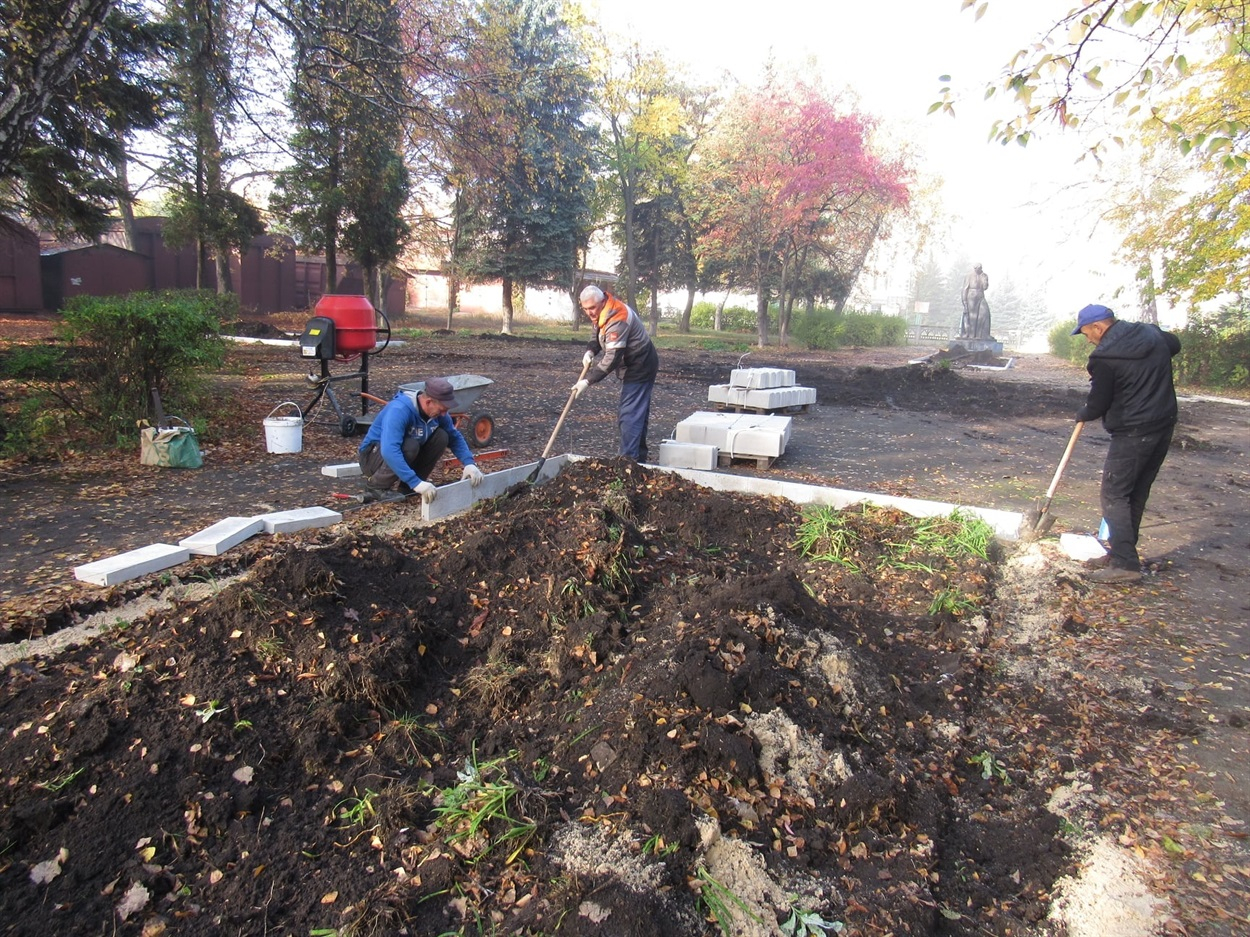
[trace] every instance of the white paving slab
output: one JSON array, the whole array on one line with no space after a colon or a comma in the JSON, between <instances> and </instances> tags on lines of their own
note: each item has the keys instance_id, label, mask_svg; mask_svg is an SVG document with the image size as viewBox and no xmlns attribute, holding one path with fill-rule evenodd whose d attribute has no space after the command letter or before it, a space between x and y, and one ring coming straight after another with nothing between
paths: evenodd
<instances>
[{"instance_id":1,"label":"white paving slab","mask_svg":"<svg viewBox=\"0 0 1250 937\"><path fill-rule=\"evenodd\" d=\"M248 517L230 516L178 542L180 546L186 548L193 554L217 556L223 553L253 536L265 530L264 520L256 516Z\"/></svg>"},{"instance_id":2,"label":"white paving slab","mask_svg":"<svg viewBox=\"0 0 1250 937\"><path fill-rule=\"evenodd\" d=\"M184 547L158 543L75 567L73 572L76 579L104 586L115 584L165 569L187 561L190 557L190 551Z\"/></svg>"},{"instance_id":3,"label":"white paving slab","mask_svg":"<svg viewBox=\"0 0 1250 937\"><path fill-rule=\"evenodd\" d=\"M452 515L468 509L476 502L501 496L515 485L526 481L538 463L534 462L524 465L484 474L482 481L475 490L466 479L438 487L434 501L422 505L422 520L433 520ZM554 478L568 461L566 454L548 458L543 464L535 484Z\"/></svg>"},{"instance_id":4,"label":"white paving slab","mask_svg":"<svg viewBox=\"0 0 1250 937\"><path fill-rule=\"evenodd\" d=\"M796 386L764 389L749 389L726 384L709 386L708 401L725 405L765 410L777 410L793 407L809 405L816 402L816 388Z\"/></svg>"},{"instance_id":5,"label":"white paving slab","mask_svg":"<svg viewBox=\"0 0 1250 937\"><path fill-rule=\"evenodd\" d=\"M658 463L662 466L678 468L689 468L707 470L714 470L717 466L719 455L719 447L703 444L678 442L674 440L667 440L660 443Z\"/></svg>"},{"instance_id":6,"label":"white paving slab","mask_svg":"<svg viewBox=\"0 0 1250 937\"><path fill-rule=\"evenodd\" d=\"M792 369L774 368L751 368L747 369L732 369L730 377L730 386L749 389L763 389L787 387L795 384L795 373Z\"/></svg>"},{"instance_id":7,"label":"white paving slab","mask_svg":"<svg viewBox=\"0 0 1250 937\"><path fill-rule=\"evenodd\" d=\"M270 534L287 533L309 528L316 528L329 526L342 520L342 514L323 507L310 507L269 513L257 516L263 523L265 531Z\"/></svg>"},{"instance_id":8,"label":"white paving slab","mask_svg":"<svg viewBox=\"0 0 1250 937\"><path fill-rule=\"evenodd\" d=\"M981 518L994 530L996 536L1005 541L1017 540L1023 515L1017 512L917 499L898 497L867 492L832 488L725 473L656 466L662 470L674 473L713 490L782 497L799 504L823 504L840 509L860 502L897 508L917 517L944 516L957 509Z\"/></svg>"},{"instance_id":9,"label":"white paving slab","mask_svg":"<svg viewBox=\"0 0 1250 937\"><path fill-rule=\"evenodd\" d=\"M321 474L331 477L339 478L360 476L362 472L361 468L358 462L346 463L322 466L321 470Z\"/></svg>"}]
</instances>

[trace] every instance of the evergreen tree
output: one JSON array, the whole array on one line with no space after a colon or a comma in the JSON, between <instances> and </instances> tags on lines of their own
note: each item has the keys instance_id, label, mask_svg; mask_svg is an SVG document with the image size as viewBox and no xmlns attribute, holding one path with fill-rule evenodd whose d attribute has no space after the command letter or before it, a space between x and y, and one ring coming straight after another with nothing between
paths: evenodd
<instances>
[{"instance_id":1,"label":"evergreen tree","mask_svg":"<svg viewBox=\"0 0 1250 937\"><path fill-rule=\"evenodd\" d=\"M340 245L362 266L366 292L375 306L382 307L382 270L399 257L410 231L403 212L410 190L409 172L400 150L409 98L403 74L410 55L403 41L399 6L392 0L289 0L282 18L296 48L296 70L289 98L296 129L289 144L296 163L279 175L270 204L306 249L326 252L326 292L334 292Z\"/></svg>"},{"instance_id":2,"label":"evergreen tree","mask_svg":"<svg viewBox=\"0 0 1250 937\"><path fill-rule=\"evenodd\" d=\"M233 156L226 147L236 118L237 90L234 72L234 37L229 0L170 0L167 9L169 20L180 28L183 38L170 75L174 99L170 158L162 173L172 189L167 202L170 218L163 235L171 247L193 242L198 249L197 286L207 284L210 261L215 261L218 293L233 292L229 263L233 250L245 251L252 238L265 230L257 209L242 196L228 189L225 174Z\"/></svg>"},{"instance_id":3,"label":"evergreen tree","mask_svg":"<svg viewBox=\"0 0 1250 937\"><path fill-rule=\"evenodd\" d=\"M464 180L458 206L468 244L463 263L467 274L478 279L501 279L504 310L501 332L512 332L514 287L540 281L572 282L578 252L588 242L591 219L592 177L591 135L583 125L590 94L590 80L572 33L553 0L485 0L471 23L473 38L466 67L466 93L461 96L461 112L465 121L476 122L479 146L462 152L458 175Z\"/></svg>"},{"instance_id":4,"label":"evergreen tree","mask_svg":"<svg viewBox=\"0 0 1250 937\"><path fill-rule=\"evenodd\" d=\"M957 326L963 309L956 313L958 288L952 288L949 278L949 272L943 270L931 253L916 277L913 299L913 309L916 303L928 303L928 310L919 324L926 326L943 326L953 323Z\"/></svg>"},{"instance_id":5,"label":"evergreen tree","mask_svg":"<svg viewBox=\"0 0 1250 937\"><path fill-rule=\"evenodd\" d=\"M0 31L0 68L5 89L0 95L0 212L30 218L60 233L76 232L91 238L105 230L114 205L128 206L130 194L118 167L124 165L127 134L156 127L160 121L162 88L154 73L156 60L170 48L171 34L137 5L114 3L50 3L45 0L2 0L4 29ZM69 23L65 18L73 14L83 18ZM65 68L64 80L52 78ZM58 50L68 57L56 60Z\"/></svg>"}]
</instances>

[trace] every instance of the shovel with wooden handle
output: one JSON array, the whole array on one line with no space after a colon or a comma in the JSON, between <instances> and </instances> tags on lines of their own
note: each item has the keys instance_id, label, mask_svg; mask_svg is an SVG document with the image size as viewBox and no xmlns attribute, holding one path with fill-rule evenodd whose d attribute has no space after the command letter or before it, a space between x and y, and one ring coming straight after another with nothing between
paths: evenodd
<instances>
[{"instance_id":1,"label":"shovel with wooden handle","mask_svg":"<svg viewBox=\"0 0 1250 937\"><path fill-rule=\"evenodd\" d=\"M1022 523L1020 535L1024 540L1033 539L1047 532L1054 523L1055 517L1048 513L1050 505L1063 473L1072 455L1073 451L1084 425L1083 421L1077 421L1042 502L1027 512Z\"/></svg>"},{"instance_id":2,"label":"shovel with wooden handle","mask_svg":"<svg viewBox=\"0 0 1250 937\"><path fill-rule=\"evenodd\" d=\"M531 485L536 481L546 460L549 455L564 421L576 397L576 392L571 390L569 396L538 463L525 481ZM585 362L577 381L584 379L590 367L591 362Z\"/></svg>"}]
</instances>

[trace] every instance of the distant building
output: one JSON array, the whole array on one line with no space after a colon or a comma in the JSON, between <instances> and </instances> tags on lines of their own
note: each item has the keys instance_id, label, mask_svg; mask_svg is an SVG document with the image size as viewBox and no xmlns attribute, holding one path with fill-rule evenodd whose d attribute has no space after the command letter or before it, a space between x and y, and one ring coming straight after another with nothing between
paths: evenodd
<instances>
[{"instance_id":1,"label":"distant building","mask_svg":"<svg viewBox=\"0 0 1250 937\"><path fill-rule=\"evenodd\" d=\"M53 248L41 253L39 265L42 283L42 309L60 310L69 299L79 296L111 296L147 291L151 275L152 259L148 256L109 244L96 244L77 247Z\"/></svg>"},{"instance_id":2,"label":"distant building","mask_svg":"<svg viewBox=\"0 0 1250 937\"><path fill-rule=\"evenodd\" d=\"M27 312L43 309L43 300L40 267L39 237L31 230L9 219L0 219L0 311Z\"/></svg>"}]
</instances>

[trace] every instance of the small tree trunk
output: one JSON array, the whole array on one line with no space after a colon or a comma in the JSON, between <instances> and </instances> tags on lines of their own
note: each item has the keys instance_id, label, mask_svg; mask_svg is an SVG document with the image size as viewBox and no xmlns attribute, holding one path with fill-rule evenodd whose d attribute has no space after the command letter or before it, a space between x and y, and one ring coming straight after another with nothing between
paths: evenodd
<instances>
[{"instance_id":1,"label":"small tree trunk","mask_svg":"<svg viewBox=\"0 0 1250 937\"><path fill-rule=\"evenodd\" d=\"M659 289L657 284L652 284L650 300L650 313L649 332L653 339L657 335L660 316L658 297Z\"/></svg>"},{"instance_id":2,"label":"small tree trunk","mask_svg":"<svg viewBox=\"0 0 1250 937\"><path fill-rule=\"evenodd\" d=\"M718 332L723 330L723 314L731 289L726 290L725 294L715 310L714 319L714 330Z\"/></svg>"},{"instance_id":3,"label":"small tree trunk","mask_svg":"<svg viewBox=\"0 0 1250 937\"><path fill-rule=\"evenodd\" d=\"M779 292L779 319L778 342L781 347L786 347L788 343L788 299L790 288L791 259L788 253L783 258L782 263L781 280Z\"/></svg>"},{"instance_id":4,"label":"small tree trunk","mask_svg":"<svg viewBox=\"0 0 1250 937\"><path fill-rule=\"evenodd\" d=\"M450 273L447 278L448 288L447 314L446 327L449 331L453 329L453 317L458 305L458 297L460 289L460 279L454 273Z\"/></svg>"},{"instance_id":5,"label":"small tree trunk","mask_svg":"<svg viewBox=\"0 0 1250 937\"><path fill-rule=\"evenodd\" d=\"M505 276L502 281L503 314L501 328L501 334L511 335L514 315L513 296L513 281L511 277Z\"/></svg>"},{"instance_id":6,"label":"small tree trunk","mask_svg":"<svg viewBox=\"0 0 1250 937\"><path fill-rule=\"evenodd\" d=\"M217 282L216 289L218 296L233 292L232 276L230 266L230 259L231 255L228 249L219 248L214 252Z\"/></svg>"},{"instance_id":7,"label":"small tree trunk","mask_svg":"<svg viewBox=\"0 0 1250 937\"><path fill-rule=\"evenodd\" d=\"M379 310L383 308L383 298L381 292L381 268L377 265L364 265L362 269L362 277L364 289L367 297L375 309Z\"/></svg>"},{"instance_id":8,"label":"small tree trunk","mask_svg":"<svg viewBox=\"0 0 1250 937\"><path fill-rule=\"evenodd\" d=\"M687 299L681 316L679 330L683 334L687 334L690 332L692 311L696 289L694 285L690 285L687 289Z\"/></svg>"},{"instance_id":9,"label":"small tree trunk","mask_svg":"<svg viewBox=\"0 0 1250 937\"><path fill-rule=\"evenodd\" d=\"M761 279L757 286L757 320L758 348L767 348L768 340L769 318L768 319L769 294Z\"/></svg>"},{"instance_id":10,"label":"small tree trunk","mask_svg":"<svg viewBox=\"0 0 1250 937\"><path fill-rule=\"evenodd\" d=\"M114 161L115 177L119 188L118 209L122 224L123 242L126 249L132 251L136 250L136 235L134 210L128 178L128 159L124 148L125 136L123 131L119 130L114 134L122 150Z\"/></svg>"}]
</instances>

